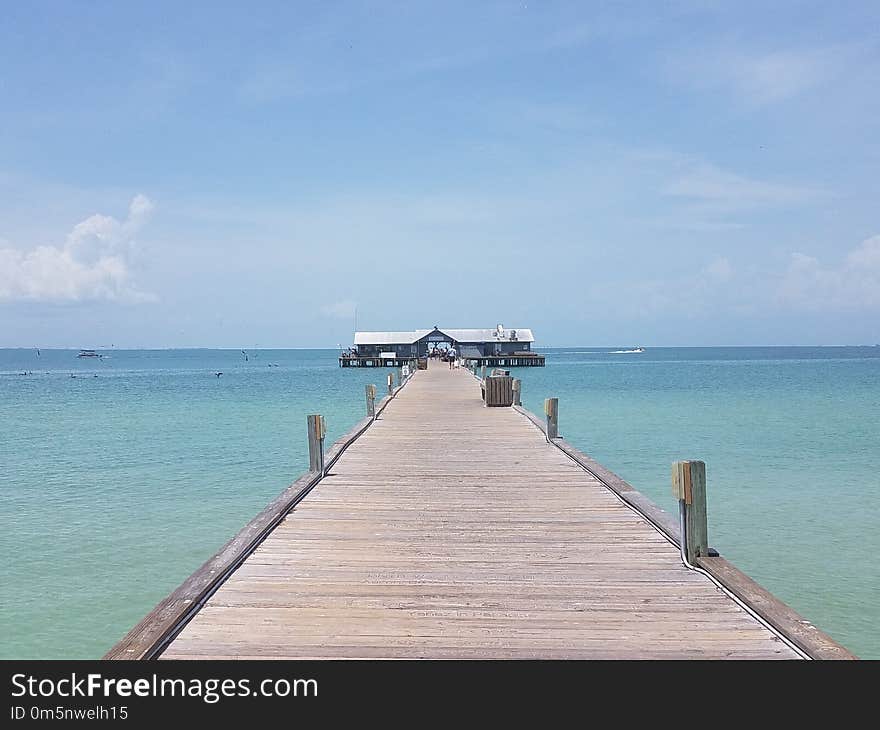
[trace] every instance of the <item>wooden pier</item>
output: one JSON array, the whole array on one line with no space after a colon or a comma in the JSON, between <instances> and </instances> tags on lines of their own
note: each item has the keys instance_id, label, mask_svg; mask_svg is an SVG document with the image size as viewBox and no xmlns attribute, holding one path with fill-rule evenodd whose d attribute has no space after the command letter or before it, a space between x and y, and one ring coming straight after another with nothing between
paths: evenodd
<instances>
[{"instance_id":1,"label":"wooden pier","mask_svg":"<svg viewBox=\"0 0 880 730\"><path fill-rule=\"evenodd\" d=\"M465 358L465 364L472 364L477 366L498 367L545 367L545 355L535 352L525 352L523 353L516 353Z\"/></svg>"},{"instance_id":2,"label":"wooden pier","mask_svg":"<svg viewBox=\"0 0 880 730\"><path fill-rule=\"evenodd\" d=\"M468 357L463 359L464 363L478 366L497 367L545 367L545 355L535 352L511 353L510 354ZM414 368L419 358L411 357L395 357L384 358L373 356L341 355L338 359L340 367L365 367L394 368L409 365Z\"/></svg>"},{"instance_id":3,"label":"wooden pier","mask_svg":"<svg viewBox=\"0 0 880 730\"><path fill-rule=\"evenodd\" d=\"M548 442L541 420L518 407L487 408L480 397L480 385L468 371L433 362L376 405L377 419L366 418L326 453L326 477L313 470L295 483L114 647L106 658L204 659L209 658L853 658L851 654L720 557L697 557L698 572L682 564L677 522L620 479L559 438Z\"/></svg>"},{"instance_id":4,"label":"wooden pier","mask_svg":"<svg viewBox=\"0 0 880 730\"><path fill-rule=\"evenodd\" d=\"M389 357L385 358L374 356L340 355L338 359L340 367L348 368L353 367L357 368L360 367L393 368L409 365L414 368L418 358L414 357Z\"/></svg>"}]
</instances>

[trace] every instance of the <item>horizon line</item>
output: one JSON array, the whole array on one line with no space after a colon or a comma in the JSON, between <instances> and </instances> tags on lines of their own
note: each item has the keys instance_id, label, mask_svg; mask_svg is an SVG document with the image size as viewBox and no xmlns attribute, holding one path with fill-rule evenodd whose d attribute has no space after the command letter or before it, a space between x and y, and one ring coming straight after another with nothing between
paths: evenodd
<instances>
[{"instance_id":1,"label":"horizon line","mask_svg":"<svg viewBox=\"0 0 880 730\"><path fill-rule=\"evenodd\" d=\"M226 350L245 351L288 350L292 351L307 350L341 350L339 346L306 346L284 347L260 346L243 347L235 345L221 346L132 346L118 347L114 345L85 348L66 346L22 346L0 346L0 350L22 350L77 351L85 349L99 350L144 351L199 350ZM765 347L769 348L816 347L880 347L880 343L815 344L792 343L788 344L743 344L693 345L676 344L672 345L636 345L648 349L703 349L726 348L754 348ZM575 345L567 343L566 345L545 345L532 348L536 350L573 348L578 349L601 349L627 347L637 347L628 344Z\"/></svg>"}]
</instances>

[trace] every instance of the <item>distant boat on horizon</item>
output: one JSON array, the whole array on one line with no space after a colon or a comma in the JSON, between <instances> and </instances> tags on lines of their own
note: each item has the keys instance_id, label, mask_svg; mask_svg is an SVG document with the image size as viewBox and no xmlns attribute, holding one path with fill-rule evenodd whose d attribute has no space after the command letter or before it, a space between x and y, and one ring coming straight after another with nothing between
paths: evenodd
<instances>
[{"instance_id":1,"label":"distant boat on horizon","mask_svg":"<svg viewBox=\"0 0 880 730\"><path fill-rule=\"evenodd\" d=\"M94 350L81 350L77 356L79 358L87 358L94 357L99 358L102 356Z\"/></svg>"},{"instance_id":2,"label":"distant boat on horizon","mask_svg":"<svg viewBox=\"0 0 880 730\"><path fill-rule=\"evenodd\" d=\"M611 354L639 354L645 352L645 348L641 347L636 348L627 350L621 350L611 351L610 355Z\"/></svg>"}]
</instances>

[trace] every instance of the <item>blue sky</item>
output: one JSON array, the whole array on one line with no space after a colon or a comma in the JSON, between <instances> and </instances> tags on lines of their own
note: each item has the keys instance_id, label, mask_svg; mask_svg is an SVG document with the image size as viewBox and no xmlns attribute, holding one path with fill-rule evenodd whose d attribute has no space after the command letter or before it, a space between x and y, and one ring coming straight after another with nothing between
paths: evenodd
<instances>
[{"instance_id":1,"label":"blue sky","mask_svg":"<svg viewBox=\"0 0 880 730\"><path fill-rule=\"evenodd\" d=\"M32 2L6 4L0 31L0 346L226 346L305 347L350 344L355 308L360 329L505 326L533 327L540 345L874 344L880 338L880 4L874 2L679 2L563 3L203 3Z\"/></svg>"}]
</instances>

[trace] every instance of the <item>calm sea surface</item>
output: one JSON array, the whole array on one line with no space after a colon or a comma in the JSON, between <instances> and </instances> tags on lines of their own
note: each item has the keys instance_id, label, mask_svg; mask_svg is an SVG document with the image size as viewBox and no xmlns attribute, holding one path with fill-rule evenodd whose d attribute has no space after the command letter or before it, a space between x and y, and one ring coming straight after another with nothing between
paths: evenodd
<instances>
[{"instance_id":1,"label":"calm sea surface","mask_svg":"<svg viewBox=\"0 0 880 730\"><path fill-rule=\"evenodd\" d=\"M221 350L108 351L102 359L78 359L75 351L0 350L0 549L0 658L86 658L99 656L307 467L306 414L320 412L326 416L330 442L346 431L362 416L364 383L382 385L385 370L337 368L336 350L239 351ZM540 414L544 397L560 397L560 433L669 510L677 509L670 496L669 465L675 459L696 458L707 462L710 542L738 566L862 657L880 658L880 571L877 560L880 538L880 347L848 348L656 348L641 354L611 354L616 348L547 350L547 368L519 368L525 406Z\"/></svg>"}]
</instances>

